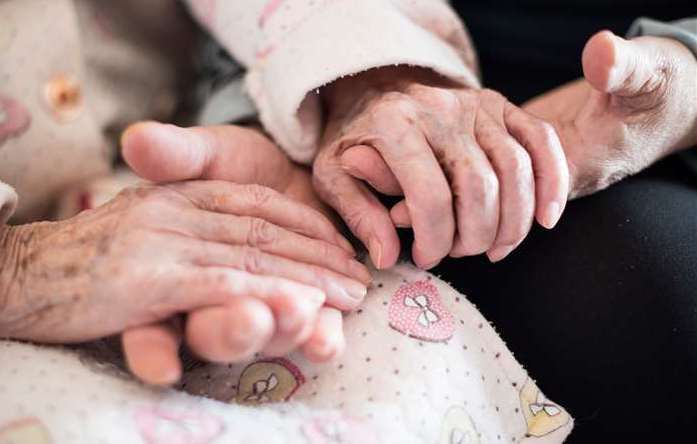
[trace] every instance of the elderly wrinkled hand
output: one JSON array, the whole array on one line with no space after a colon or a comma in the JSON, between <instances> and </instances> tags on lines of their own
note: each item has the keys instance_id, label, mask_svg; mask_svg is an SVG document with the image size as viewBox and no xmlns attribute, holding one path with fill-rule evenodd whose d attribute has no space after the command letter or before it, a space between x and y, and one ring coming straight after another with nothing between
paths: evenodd
<instances>
[{"instance_id":1,"label":"elderly wrinkled hand","mask_svg":"<svg viewBox=\"0 0 697 444\"><path fill-rule=\"evenodd\" d=\"M375 265L383 269L394 264L399 254L399 243L394 225L413 227L415 239L412 254L416 265L430 269L447 255L458 257L486 252L491 261L501 260L522 242L535 219L545 227L553 228L563 212L568 194L568 170L561 144L552 126L520 109L494 91L459 87L425 70L398 67L375 70L335 82L323 91L329 116L323 143L314 165L314 182L320 196L340 214L353 232L368 248ZM403 195L406 199L388 211L364 183L386 195Z\"/></svg>"},{"instance_id":2,"label":"elderly wrinkled hand","mask_svg":"<svg viewBox=\"0 0 697 444\"><path fill-rule=\"evenodd\" d=\"M675 151L697 145L697 59L684 45L674 39L655 37L642 37L626 40L607 31L602 31L591 38L586 45L582 58L584 79L566 85L539 97L524 106L527 111L553 123L562 141L569 164L571 179L570 195L574 197L591 194L647 167L657 160Z\"/></svg>"},{"instance_id":3,"label":"elderly wrinkled hand","mask_svg":"<svg viewBox=\"0 0 697 444\"><path fill-rule=\"evenodd\" d=\"M206 359L229 362L245 358L258 351L278 355L300 346L310 359L328 359L343 348L342 319L338 309L352 309L362 302L370 276L366 268L354 259L354 251L325 214L313 194L308 173L291 165L269 141L253 131L230 127L185 130L171 126L150 123L138 125L126 134L124 155L140 174L171 183L144 184L127 189L106 204L64 221L33 224L4 229L0 234L4 254L0 277L0 336L54 343L87 341L124 331L125 354L136 375L151 383L174 383L181 371L178 355L180 333L173 322L154 324L188 312L184 333L191 351ZM218 176L237 177L241 183L211 179Z\"/></svg>"},{"instance_id":4,"label":"elderly wrinkled hand","mask_svg":"<svg viewBox=\"0 0 697 444\"><path fill-rule=\"evenodd\" d=\"M312 188L308 171L292 163L271 141L255 130L231 126L186 129L151 122L134 125L123 136L123 154L128 163L141 177L162 182L197 178L222 180L254 185L236 185L264 191L254 205L260 209L275 203L278 213L265 212L266 220L276 223L274 217L287 218L286 229L293 233L294 242L280 236L282 231L264 223L266 233L253 243L274 250L275 254L298 262L292 266L297 269L290 274L281 267L265 266L262 261L256 261L248 270L260 279L276 279L280 276L321 289L327 296L326 304L310 314L300 306L305 295L287 299L284 304L273 307L263 298L250 297L226 303L191 310L188 314L185 334L188 345L199 357L216 362L233 362L247 359L257 351L280 356L300 346L308 359L319 361L327 360L340 353L344 346L341 310L355 309L365 295L370 276L364 266L353 259L353 249L329 221L330 213L319 201ZM170 322L131 329L123 334L124 350L130 367L134 373L146 382L164 384L176 382L182 369L177 354L180 335ZM299 242L300 238L318 238L328 241L322 244ZM219 190L230 200L245 199L223 189ZM225 228L234 232L234 223Z\"/></svg>"}]
</instances>

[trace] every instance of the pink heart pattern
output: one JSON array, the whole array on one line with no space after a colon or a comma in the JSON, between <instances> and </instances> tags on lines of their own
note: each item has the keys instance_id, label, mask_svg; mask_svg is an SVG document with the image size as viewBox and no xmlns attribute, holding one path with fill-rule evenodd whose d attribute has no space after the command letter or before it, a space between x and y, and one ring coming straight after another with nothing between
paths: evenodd
<instances>
[{"instance_id":1,"label":"pink heart pattern","mask_svg":"<svg viewBox=\"0 0 697 444\"><path fill-rule=\"evenodd\" d=\"M134 418L143 440L148 444L207 444L219 436L224 430L224 425L221 419L215 416L193 411L173 410L157 406L147 406L136 411Z\"/></svg>"},{"instance_id":2,"label":"pink heart pattern","mask_svg":"<svg viewBox=\"0 0 697 444\"><path fill-rule=\"evenodd\" d=\"M389 323L392 328L406 335L416 339L434 342L443 342L451 338L455 329L454 317L443 305L437 287L428 280L422 280L401 285L391 299L388 310Z\"/></svg>"}]
</instances>

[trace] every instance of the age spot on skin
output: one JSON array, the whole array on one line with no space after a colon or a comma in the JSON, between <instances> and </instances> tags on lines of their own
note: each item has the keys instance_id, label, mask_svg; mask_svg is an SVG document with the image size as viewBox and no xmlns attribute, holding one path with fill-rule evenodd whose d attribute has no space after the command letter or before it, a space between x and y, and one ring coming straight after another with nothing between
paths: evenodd
<instances>
[{"instance_id":1,"label":"age spot on skin","mask_svg":"<svg viewBox=\"0 0 697 444\"><path fill-rule=\"evenodd\" d=\"M74 264L69 264L63 268L63 275L68 278L75 277L79 272L79 267L78 267Z\"/></svg>"}]
</instances>

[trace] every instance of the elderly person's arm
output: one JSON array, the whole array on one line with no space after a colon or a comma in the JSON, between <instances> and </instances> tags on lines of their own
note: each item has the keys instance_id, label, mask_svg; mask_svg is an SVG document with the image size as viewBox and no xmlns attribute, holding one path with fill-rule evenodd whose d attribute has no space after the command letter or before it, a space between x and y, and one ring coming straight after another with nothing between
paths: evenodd
<instances>
[{"instance_id":1,"label":"elderly person's arm","mask_svg":"<svg viewBox=\"0 0 697 444\"><path fill-rule=\"evenodd\" d=\"M584 79L563 86L531 101L524 107L529 111L553 122L563 141L569 162L572 180L571 196L580 196L598 191L627 176L638 172L665 156L697 145L697 19L692 18L668 24L645 19L638 20L632 28L627 40L604 31L594 36L586 45L583 55Z\"/></svg>"},{"instance_id":2,"label":"elderly person's arm","mask_svg":"<svg viewBox=\"0 0 697 444\"><path fill-rule=\"evenodd\" d=\"M262 323L255 332L254 350L262 351L274 333L282 334L286 348L301 345L305 331L313 329L323 301L345 310L360 304L369 275L331 222L313 207L269 186L246 186L211 180L171 184L134 186L105 205L83 212L69 220L0 227L0 337L50 342L86 341L204 307L223 306L233 310L244 302ZM99 3L62 0L58 1L9 1L0 3L0 155L0 178L15 188L0 184L0 214L3 223L16 207L14 224L48 217L52 202L71 186L107 172L110 159L106 135L118 134L126 122L144 118L170 119L184 68L167 57L186 58L188 35L173 1L152 2L132 8ZM257 132L229 127L224 138L238 147L248 144L258 152L272 144ZM162 28L131 26L135 19L155 16L161 19ZM151 167L165 169L172 158L149 159ZM319 263L325 260L351 268L341 271ZM61 45L55 47L55 35L61 35ZM276 171L278 179L291 169ZM202 357L207 351L194 348Z\"/></svg>"},{"instance_id":3,"label":"elderly person's arm","mask_svg":"<svg viewBox=\"0 0 697 444\"><path fill-rule=\"evenodd\" d=\"M107 204L61 222L46 222L2 228L0 258L0 337L56 343L86 341L117 333L127 328L146 324L200 307L225 304L241 298L255 297L263 301L277 313L286 313L278 307L297 306L291 312L310 319L325 301L329 284L345 288L358 287L358 293L332 303L346 309L358 303L364 291L345 274L365 273L337 243L338 233L329 220L315 210L268 188L217 181L190 181L167 185L142 185L127 189Z\"/></svg>"},{"instance_id":4,"label":"elderly person's arm","mask_svg":"<svg viewBox=\"0 0 697 444\"><path fill-rule=\"evenodd\" d=\"M320 196L338 212L355 235L366 245L377 268L388 268L396 262L400 247L394 224L408 216L416 236L412 257L420 267L432 267L446 255L461 256L487 252L491 261L501 260L523 240L535 219L550 229L560 217L566 201L568 175L562 149L552 127L512 105L498 93L481 89L477 77L476 59L463 24L444 1L369 0L324 2L265 1L217 3L189 0L197 16L238 60L248 67L247 84L265 126L295 160L310 162L320 150L313 164L314 182ZM396 178L397 187L377 190L387 194L405 194L405 199L389 212L359 177L354 178L340 157L352 146L375 148Z\"/></svg>"}]
</instances>

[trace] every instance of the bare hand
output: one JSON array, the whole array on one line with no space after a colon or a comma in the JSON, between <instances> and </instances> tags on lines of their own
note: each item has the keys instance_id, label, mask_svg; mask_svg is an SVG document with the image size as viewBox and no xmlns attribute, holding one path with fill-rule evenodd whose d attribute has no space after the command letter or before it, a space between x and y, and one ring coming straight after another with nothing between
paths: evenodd
<instances>
[{"instance_id":1,"label":"bare hand","mask_svg":"<svg viewBox=\"0 0 697 444\"><path fill-rule=\"evenodd\" d=\"M231 180L240 183L255 183L270 187L300 203L329 214L314 193L307 170L291 163L275 145L258 131L232 126L184 129L169 125L143 123L131 127L123 137L124 156L133 169L145 178L161 181L182 180L196 178ZM271 328L272 335L268 336L269 314L262 301L246 298L224 305L195 310L188 314L186 337L187 343L204 359L219 362L234 362L246 359L256 352L263 351L267 354L284 354L299 346L309 360L320 361L329 359L342 352L344 345L341 314L336 308L353 309L361 300L347 302L327 300L331 306L322 307L314 323L308 323L297 316L291 300L282 313L281 320L293 324L283 328ZM181 370L178 354L180 335L171 325L161 324L129 330L123 334L124 350L132 371L147 383L168 384L177 381ZM371 278L362 266L355 271L362 285L352 290L361 295L365 294L365 285ZM334 231L335 242L352 255L353 249L344 238ZM345 290L332 284L327 290L331 294Z\"/></svg>"},{"instance_id":2,"label":"bare hand","mask_svg":"<svg viewBox=\"0 0 697 444\"><path fill-rule=\"evenodd\" d=\"M646 37L625 40L604 30L591 38L584 49L583 58L584 79L566 85L539 97L524 106L527 111L553 123L562 140L571 172L571 196L575 197L596 192L627 176L640 171L662 157L681 149L697 145L697 61L692 53L678 41L666 38Z\"/></svg>"},{"instance_id":3,"label":"bare hand","mask_svg":"<svg viewBox=\"0 0 697 444\"><path fill-rule=\"evenodd\" d=\"M321 197L339 213L354 233L369 249L374 263L380 268L390 267L397 259L399 244L393 223L412 226L415 234L412 258L419 267L432 268L446 255L458 257L486 252L492 261L501 260L523 241L535 218L548 229L555 225L563 211L568 193L568 171L562 148L552 126L518 108L494 91L457 87L428 72L407 68L389 68L334 82L325 93L330 114L323 145L314 165L314 183ZM389 213L366 186L358 179L367 182L379 192L405 196L405 202L400 203Z\"/></svg>"}]
</instances>

